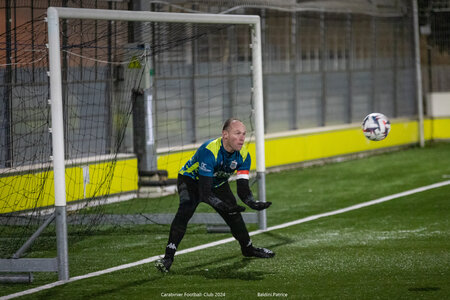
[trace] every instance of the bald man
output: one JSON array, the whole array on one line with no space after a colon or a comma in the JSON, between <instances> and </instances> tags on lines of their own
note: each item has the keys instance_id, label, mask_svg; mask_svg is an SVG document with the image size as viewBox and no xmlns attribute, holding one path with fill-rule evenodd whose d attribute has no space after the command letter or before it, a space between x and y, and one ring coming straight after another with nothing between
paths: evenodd
<instances>
[{"instance_id":1,"label":"bald man","mask_svg":"<svg viewBox=\"0 0 450 300\"><path fill-rule=\"evenodd\" d=\"M247 257L270 258L274 256L274 252L265 248L257 248L253 246L241 214L246 208L238 205L235 197L230 188L228 178L236 172L237 178L237 193L239 197L246 205L255 210L263 210L269 207L272 203L255 201L249 186L249 173L251 162L250 154L244 144L246 135L246 127L239 119L231 118L224 123L221 137L207 141L199 147L193 157L179 170L177 185L180 202L178 210L172 223L164 257L156 262L155 266L162 272L168 272L173 262L176 251L186 231L187 225L200 202L208 203L220 214L230 228L233 236L239 242L243 256Z\"/></svg>"}]
</instances>

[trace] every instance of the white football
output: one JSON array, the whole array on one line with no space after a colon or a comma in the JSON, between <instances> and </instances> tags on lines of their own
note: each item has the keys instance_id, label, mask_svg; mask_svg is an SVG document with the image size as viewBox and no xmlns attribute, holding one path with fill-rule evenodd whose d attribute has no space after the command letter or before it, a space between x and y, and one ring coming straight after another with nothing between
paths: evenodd
<instances>
[{"instance_id":1,"label":"white football","mask_svg":"<svg viewBox=\"0 0 450 300\"><path fill-rule=\"evenodd\" d=\"M378 113L371 113L365 117L362 123L362 129L364 134L366 138L372 141L380 141L386 138L389 133L390 129L390 122L388 118L384 114Z\"/></svg>"}]
</instances>

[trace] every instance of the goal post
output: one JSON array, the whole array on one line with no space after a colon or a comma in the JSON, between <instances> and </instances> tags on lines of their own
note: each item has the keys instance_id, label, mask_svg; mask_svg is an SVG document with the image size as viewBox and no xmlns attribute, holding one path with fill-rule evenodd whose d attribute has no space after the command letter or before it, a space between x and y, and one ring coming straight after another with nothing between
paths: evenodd
<instances>
[{"instance_id":1,"label":"goal post","mask_svg":"<svg viewBox=\"0 0 450 300\"><path fill-rule=\"evenodd\" d=\"M261 43L261 28L259 16L241 15L196 14L178 13L166 13L135 11L123 11L49 7L47 11L50 78L50 96L52 127L53 162L54 176L55 207L57 231L58 270L60 281L69 279L66 210L65 156L64 140L63 99L61 64L60 19L84 19L114 21L146 22L185 23L218 24L232 24L247 25L251 27L252 79L252 96L254 108L254 128L256 163L256 171L258 183L258 194L259 200L265 202L265 168L263 91ZM259 213L259 228L264 231L267 227L265 210Z\"/></svg>"}]
</instances>

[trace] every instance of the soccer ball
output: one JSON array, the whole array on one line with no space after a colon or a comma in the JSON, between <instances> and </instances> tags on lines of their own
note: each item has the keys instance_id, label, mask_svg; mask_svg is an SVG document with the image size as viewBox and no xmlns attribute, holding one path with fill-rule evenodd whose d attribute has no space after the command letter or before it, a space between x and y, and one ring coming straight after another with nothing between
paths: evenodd
<instances>
[{"instance_id":1,"label":"soccer ball","mask_svg":"<svg viewBox=\"0 0 450 300\"><path fill-rule=\"evenodd\" d=\"M372 141L380 141L386 138L390 130L390 122L388 118L384 115L380 113L371 113L365 117L362 123L362 129L364 134L366 138Z\"/></svg>"}]
</instances>

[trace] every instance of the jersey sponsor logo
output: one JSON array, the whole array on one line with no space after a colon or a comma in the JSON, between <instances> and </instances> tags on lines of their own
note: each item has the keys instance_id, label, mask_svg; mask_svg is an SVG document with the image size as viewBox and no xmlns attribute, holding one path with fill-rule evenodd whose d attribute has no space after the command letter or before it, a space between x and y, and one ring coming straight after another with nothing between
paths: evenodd
<instances>
[{"instance_id":1,"label":"jersey sponsor logo","mask_svg":"<svg viewBox=\"0 0 450 300\"><path fill-rule=\"evenodd\" d=\"M201 162L199 169L205 172L211 172L210 168L209 170L208 168L206 164L207 163Z\"/></svg>"}]
</instances>

